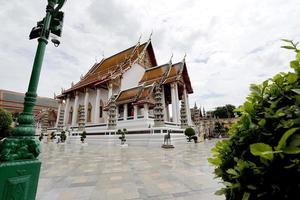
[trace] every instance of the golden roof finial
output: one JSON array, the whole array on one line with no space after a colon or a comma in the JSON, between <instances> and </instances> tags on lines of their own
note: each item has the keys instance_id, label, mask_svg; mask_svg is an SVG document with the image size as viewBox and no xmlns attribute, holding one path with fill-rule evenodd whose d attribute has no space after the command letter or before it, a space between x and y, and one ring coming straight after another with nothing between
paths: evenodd
<instances>
[{"instance_id":1,"label":"golden roof finial","mask_svg":"<svg viewBox=\"0 0 300 200\"><path fill-rule=\"evenodd\" d=\"M169 62L169 64L172 64L173 52L172 52Z\"/></svg>"},{"instance_id":2,"label":"golden roof finial","mask_svg":"<svg viewBox=\"0 0 300 200\"><path fill-rule=\"evenodd\" d=\"M152 29L148 40L151 41L151 40L153 33L153 29Z\"/></svg>"},{"instance_id":3,"label":"golden roof finial","mask_svg":"<svg viewBox=\"0 0 300 200\"><path fill-rule=\"evenodd\" d=\"M186 52L185 52L182 62L185 63L186 56L187 56Z\"/></svg>"}]
</instances>

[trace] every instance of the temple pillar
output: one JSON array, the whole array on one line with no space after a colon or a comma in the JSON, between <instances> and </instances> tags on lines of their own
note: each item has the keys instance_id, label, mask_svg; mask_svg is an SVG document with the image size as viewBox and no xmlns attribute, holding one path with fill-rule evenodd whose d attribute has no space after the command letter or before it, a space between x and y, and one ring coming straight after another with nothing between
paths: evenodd
<instances>
[{"instance_id":1,"label":"temple pillar","mask_svg":"<svg viewBox=\"0 0 300 200\"><path fill-rule=\"evenodd\" d=\"M124 115L124 120L127 120L128 114L128 104L124 104L124 113L123 117Z\"/></svg>"},{"instance_id":2,"label":"temple pillar","mask_svg":"<svg viewBox=\"0 0 300 200\"><path fill-rule=\"evenodd\" d=\"M144 118L147 119L149 118L149 109L148 104L144 104Z\"/></svg>"},{"instance_id":3,"label":"temple pillar","mask_svg":"<svg viewBox=\"0 0 300 200\"><path fill-rule=\"evenodd\" d=\"M186 99L187 97L186 107L187 105L188 119L188 124L191 126L193 122L192 121L190 108L189 101L189 96L188 93Z\"/></svg>"},{"instance_id":4,"label":"temple pillar","mask_svg":"<svg viewBox=\"0 0 300 200\"><path fill-rule=\"evenodd\" d=\"M84 111L85 119L85 123L87 123L88 108L89 98L89 93L88 89L86 89L84 101Z\"/></svg>"},{"instance_id":5,"label":"temple pillar","mask_svg":"<svg viewBox=\"0 0 300 200\"><path fill-rule=\"evenodd\" d=\"M134 105L134 120L136 120L137 119L138 109L137 105Z\"/></svg>"},{"instance_id":6,"label":"temple pillar","mask_svg":"<svg viewBox=\"0 0 300 200\"><path fill-rule=\"evenodd\" d=\"M113 94L113 86L111 81L108 86L108 99L110 99Z\"/></svg>"},{"instance_id":7,"label":"temple pillar","mask_svg":"<svg viewBox=\"0 0 300 200\"><path fill-rule=\"evenodd\" d=\"M174 123L178 123L178 119L177 108L176 103L177 105L176 97L175 93L176 93L175 87L175 83L172 83L171 86L171 96L172 112L172 120Z\"/></svg>"},{"instance_id":8,"label":"temple pillar","mask_svg":"<svg viewBox=\"0 0 300 200\"><path fill-rule=\"evenodd\" d=\"M74 127L74 125L75 127L77 122L78 108L78 104L79 94L77 91L75 94L75 99L73 108L72 121L71 125Z\"/></svg>"},{"instance_id":9,"label":"temple pillar","mask_svg":"<svg viewBox=\"0 0 300 200\"><path fill-rule=\"evenodd\" d=\"M170 121L170 114L169 109L169 105L167 102L165 106L166 106L166 109L167 121Z\"/></svg>"},{"instance_id":10,"label":"temple pillar","mask_svg":"<svg viewBox=\"0 0 300 200\"><path fill-rule=\"evenodd\" d=\"M165 95L164 86L162 86L162 101L163 109L164 117L164 121L168 121L167 118L168 120L167 116L167 112L165 99Z\"/></svg>"},{"instance_id":11,"label":"temple pillar","mask_svg":"<svg viewBox=\"0 0 300 200\"><path fill-rule=\"evenodd\" d=\"M65 107L64 120L64 126L66 126L68 122L69 114L69 108L70 98L68 94L66 101Z\"/></svg>"},{"instance_id":12,"label":"temple pillar","mask_svg":"<svg viewBox=\"0 0 300 200\"><path fill-rule=\"evenodd\" d=\"M180 107L179 102L179 96L178 85L179 84L175 83L175 98L176 106L177 120L177 124L180 123L180 108L179 105Z\"/></svg>"},{"instance_id":13,"label":"temple pillar","mask_svg":"<svg viewBox=\"0 0 300 200\"><path fill-rule=\"evenodd\" d=\"M55 126L57 129L58 126L60 115L62 107L62 102L63 101L59 100L59 104L57 113L57 117Z\"/></svg>"},{"instance_id":14,"label":"temple pillar","mask_svg":"<svg viewBox=\"0 0 300 200\"><path fill-rule=\"evenodd\" d=\"M100 88L97 88L96 93L95 103L94 106L95 104L94 114L94 118L93 122L95 123L99 123L99 121L100 117L99 119L100 111L100 97L101 93Z\"/></svg>"},{"instance_id":15,"label":"temple pillar","mask_svg":"<svg viewBox=\"0 0 300 200\"><path fill-rule=\"evenodd\" d=\"M189 104L188 94L187 93L186 88L184 85L184 90L183 92L184 98L186 109L187 121L189 126L193 125L192 124L190 109Z\"/></svg>"}]
</instances>

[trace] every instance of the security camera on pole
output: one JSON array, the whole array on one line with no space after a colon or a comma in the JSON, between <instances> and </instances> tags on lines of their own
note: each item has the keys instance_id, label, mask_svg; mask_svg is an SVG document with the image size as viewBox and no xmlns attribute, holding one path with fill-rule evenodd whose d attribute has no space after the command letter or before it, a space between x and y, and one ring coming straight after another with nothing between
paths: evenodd
<instances>
[{"instance_id":1,"label":"security camera on pole","mask_svg":"<svg viewBox=\"0 0 300 200\"><path fill-rule=\"evenodd\" d=\"M60 37L61 35L63 19L64 14L60 11L66 0L48 0L45 19L37 23L37 26L33 28L30 34L30 39L38 38L38 45L34 61L28 89L25 95L23 112L21 114L18 120L19 125L12 131L12 136L9 137L0 142L0 199L6 200L13 199L31 200L35 199L40 171L41 162L37 158L40 152L39 143L34 137L35 133L33 110L36 101L37 93L36 93L38 84L46 46L47 44L50 33ZM60 42L56 39L51 39L55 46L58 46Z\"/></svg>"}]
</instances>

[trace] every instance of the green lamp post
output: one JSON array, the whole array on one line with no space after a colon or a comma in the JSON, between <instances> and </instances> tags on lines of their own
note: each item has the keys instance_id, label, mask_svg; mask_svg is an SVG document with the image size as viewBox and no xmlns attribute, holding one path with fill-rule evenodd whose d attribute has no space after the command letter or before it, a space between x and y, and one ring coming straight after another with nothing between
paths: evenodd
<instances>
[{"instance_id":1,"label":"green lamp post","mask_svg":"<svg viewBox=\"0 0 300 200\"><path fill-rule=\"evenodd\" d=\"M12 132L12 136L9 137L0 142L0 200L6 200L10 199L17 200L31 200L35 199L36 194L41 163L37 158L40 152L39 146L39 142L34 138L35 132L33 110L36 100L36 93L45 50L50 33L51 33L60 37L61 35L64 13L60 11L66 0L48 0L45 19L37 23L37 26L32 29L29 38L32 39L38 38L38 45L33 65L33 67L29 84L24 100L24 109L18 120L18 125ZM51 39L55 46L59 46L59 41L56 39Z\"/></svg>"}]
</instances>

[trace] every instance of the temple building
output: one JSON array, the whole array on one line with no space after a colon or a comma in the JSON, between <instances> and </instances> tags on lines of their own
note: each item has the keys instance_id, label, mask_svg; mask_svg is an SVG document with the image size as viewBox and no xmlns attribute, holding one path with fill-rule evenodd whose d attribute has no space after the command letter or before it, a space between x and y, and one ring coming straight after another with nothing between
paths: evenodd
<instances>
[{"instance_id":1,"label":"temple building","mask_svg":"<svg viewBox=\"0 0 300 200\"><path fill-rule=\"evenodd\" d=\"M181 61L173 64L171 59L168 63L158 66L150 38L147 42L143 43L139 42L135 45L110 57L102 59L99 63L95 63L89 71L82 77L78 83L72 84L70 88L62 91L62 93L56 97L59 101L57 124L59 124L59 117L63 121L64 129L78 131L79 114L80 107L84 108L82 111L84 117L85 129L88 133L95 134L104 134L114 132L120 128L126 128L129 133L148 133L152 130L157 129L172 129L179 132L183 130L181 123L184 122L187 127L192 125L191 115L189 105L189 96L193 91L189 77L185 58ZM183 112L181 112L183 106Z\"/></svg>"},{"instance_id":2,"label":"temple building","mask_svg":"<svg viewBox=\"0 0 300 200\"><path fill-rule=\"evenodd\" d=\"M36 102L36 103L33 109L33 112L35 120L35 125L38 129L40 127L40 123L42 114L42 110L46 109L48 113L49 117L49 127L55 127L56 123L58 104L57 100L56 100L52 98L44 97L39 97L38 95ZM0 89L0 108L2 108L10 112L15 116L17 116L23 111L24 101L25 94L13 91L6 90Z\"/></svg>"}]
</instances>

